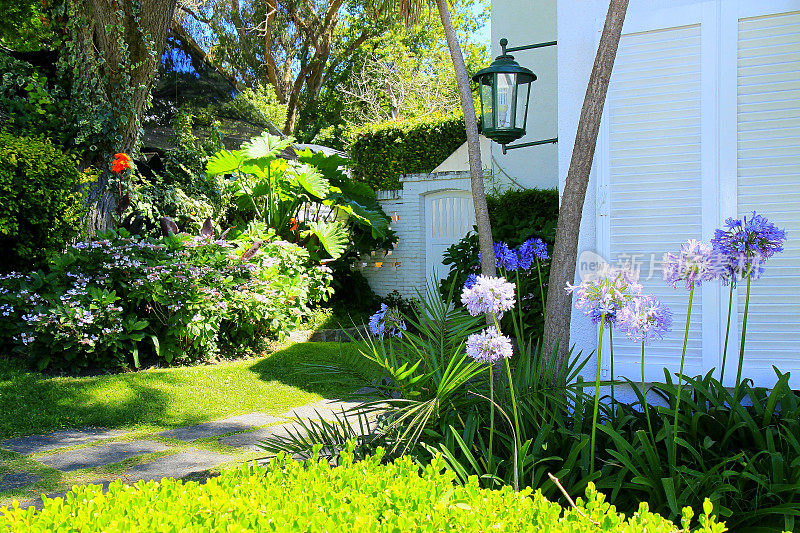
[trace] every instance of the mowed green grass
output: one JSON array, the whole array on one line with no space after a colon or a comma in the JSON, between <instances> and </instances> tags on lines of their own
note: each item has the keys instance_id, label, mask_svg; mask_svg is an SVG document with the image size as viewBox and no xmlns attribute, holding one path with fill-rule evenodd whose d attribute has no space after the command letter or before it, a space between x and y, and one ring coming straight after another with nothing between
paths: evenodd
<instances>
[{"instance_id":1,"label":"mowed green grass","mask_svg":"<svg viewBox=\"0 0 800 533\"><path fill-rule=\"evenodd\" d=\"M325 397L339 397L351 394L364 383L353 379L324 377L306 365L318 363L325 364L357 360L358 343L298 343L262 357L200 366L148 370L92 377L50 377L27 369L16 361L0 358L0 439L19 435L40 434L63 428L76 428L89 426L154 431L188 425L256 411L272 414L280 414L293 407L315 402Z\"/></svg>"}]
</instances>

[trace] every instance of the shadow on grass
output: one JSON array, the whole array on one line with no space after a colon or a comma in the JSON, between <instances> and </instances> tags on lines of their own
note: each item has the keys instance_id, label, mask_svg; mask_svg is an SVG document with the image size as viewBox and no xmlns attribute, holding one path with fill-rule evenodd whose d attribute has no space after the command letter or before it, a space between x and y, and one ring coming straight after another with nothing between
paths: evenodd
<instances>
[{"instance_id":1,"label":"shadow on grass","mask_svg":"<svg viewBox=\"0 0 800 533\"><path fill-rule=\"evenodd\" d=\"M114 428L158 420L164 417L169 399L166 392L137 379L133 379L134 374L85 378L55 378L27 370L17 362L0 360L0 439L18 435L39 434L58 429L89 426ZM162 376L166 381L170 376Z\"/></svg>"},{"instance_id":2,"label":"shadow on grass","mask_svg":"<svg viewBox=\"0 0 800 533\"><path fill-rule=\"evenodd\" d=\"M359 354L360 345L356 343L324 343L309 342L295 344L258 361L248 368L263 381L278 381L286 385L328 398L347 397L371 379L377 376L377 370L369 361ZM321 366L342 368L348 372L323 372Z\"/></svg>"},{"instance_id":3,"label":"shadow on grass","mask_svg":"<svg viewBox=\"0 0 800 533\"><path fill-rule=\"evenodd\" d=\"M300 343L255 360L245 359L214 364L85 377L53 377L29 370L18 361L0 358L0 440L13 436L42 434L59 429L91 426L159 431L256 411L280 414L288 409L316 401L319 396L331 398L348 396L369 380L370 365L358 352L358 343ZM323 373L310 366L316 364L356 368L365 378Z\"/></svg>"}]
</instances>

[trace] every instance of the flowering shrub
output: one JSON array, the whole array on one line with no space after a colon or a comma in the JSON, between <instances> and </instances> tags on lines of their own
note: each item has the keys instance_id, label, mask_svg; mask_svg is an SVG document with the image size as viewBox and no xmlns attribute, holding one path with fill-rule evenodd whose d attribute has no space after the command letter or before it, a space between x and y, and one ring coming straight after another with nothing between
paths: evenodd
<instances>
[{"instance_id":1,"label":"flowering shrub","mask_svg":"<svg viewBox=\"0 0 800 533\"><path fill-rule=\"evenodd\" d=\"M250 346L262 336L285 334L301 320L311 304L329 297L330 272L327 268L312 265L305 250L284 241L263 242L214 240L210 237L191 237L185 234L156 239L141 239L111 232L99 240L76 243L53 262L49 272L13 273L0 277L0 308L4 318L0 332L0 341L42 369L49 367L66 368L139 366L141 357L169 364L206 359L219 355L226 346Z\"/></svg>"}]
</instances>

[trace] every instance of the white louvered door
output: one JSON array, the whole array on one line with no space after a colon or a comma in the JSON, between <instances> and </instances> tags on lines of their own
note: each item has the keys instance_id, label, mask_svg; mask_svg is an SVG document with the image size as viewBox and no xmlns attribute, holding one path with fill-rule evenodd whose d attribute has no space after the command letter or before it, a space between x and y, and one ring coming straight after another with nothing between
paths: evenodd
<instances>
[{"instance_id":1,"label":"white louvered door","mask_svg":"<svg viewBox=\"0 0 800 533\"><path fill-rule=\"evenodd\" d=\"M604 256L614 263L629 263L640 271L645 291L654 294L674 311L676 325L685 323L688 294L686 290L667 287L661 278L660 261L665 251L674 251L689 238L698 238L702 232L702 204L701 109L702 105L701 68L701 26L699 22L676 27L625 33L622 37L607 99L605 133L606 156L603 161L606 178L602 193L601 222L606 228ZM648 348L646 372L648 379L663 380L663 367L678 371L683 341L682 327L678 326L668 338ZM702 290L695 293L685 371L693 374L702 370ZM615 339L615 375L639 379L640 347L619 334Z\"/></svg>"},{"instance_id":2,"label":"white louvered door","mask_svg":"<svg viewBox=\"0 0 800 533\"><path fill-rule=\"evenodd\" d=\"M794 386L800 385L800 253L800 10L759 16L743 16L737 19L737 169L737 211L739 216L748 215L755 210L788 231L786 251L767 261L765 276L752 284L745 358L744 375L767 383L774 382L773 364L783 371L792 370ZM745 292L743 284L738 291L738 314L741 325L745 304ZM737 350L728 356L739 357Z\"/></svg>"},{"instance_id":3,"label":"white louvered door","mask_svg":"<svg viewBox=\"0 0 800 533\"><path fill-rule=\"evenodd\" d=\"M608 96L598 155L598 251L613 262L631 260L643 270L645 289L667 302L676 314L671 337L648 348L648 379L662 379L662 366L677 371L685 321L686 291L665 288L659 267L651 268L666 250L674 250L688 238L709 239L727 216L742 216L757 211L788 231L786 251L767 262L765 277L752 284L744 374L761 386L772 386L776 378L771 365L793 373L792 386L800 387L800 153L800 0L720 0L703 2L661 12L635 13L626 21ZM706 285L695 300L686 369L688 375L720 368L728 290L717 282ZM735 378L745 299L744 284L734 294L734 325L729 343L725 382L731 385ZM638 377L639 349L620 340L615 343L617 374Z\"/></svg>"}]
</instances>

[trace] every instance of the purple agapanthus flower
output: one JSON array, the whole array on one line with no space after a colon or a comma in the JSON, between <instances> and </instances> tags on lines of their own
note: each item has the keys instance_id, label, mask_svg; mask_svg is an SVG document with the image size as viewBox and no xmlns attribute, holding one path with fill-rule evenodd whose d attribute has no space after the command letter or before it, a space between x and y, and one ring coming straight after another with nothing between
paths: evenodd
<instances>
[{"instance_id":1,"label":"purple agapanthus flower","mask_svg":"<svg viewBox=\"0 0 800 533\"><path fill-rule=\"evenodd\" d=\"M466 352L468 356L481 363L492 363L499 360L510 358L513 354L512 344L510 338L499 333L495 327L491 326L482 332L470 335L466 342Z\"/></svg>"},{"instance_id":2,"label":"purple agapanthus flower","mask_svg":"<svg viewBox=\"0 0 800 533\"><path fill-rule=\"evenodd\" d=\"M617 314L628 302L641 294L642 287L638 282L638 274L630 269L615 268L605 265L596 275L576 285L567 284L567 291L574 294L576 298L575 307L582 310L595 324L599 324L604 316L606 327L613 327L617 320Z\"/></svg>"},{"instance_id":3,"label":"purple agapanthus flower","mask_svg":"<svg viewBox=\"0 0 800 533\"><path fill-rule=\"evenodd\" d=\"M508 247L507 243L501 242L495 242L494 245L496 267L508 271L515 271L518 267L518 256L516 251Z\"/></svg>"},{"instance_id":4,"label":"purple agapanthus flower","mask_svg":"<svg viewBox=\"0 0 800 533\"><path fill-rule=\"evenodd\" d=\"M648 343L653 340L661 339L671 330L672 322L672 313L670 309L659 301L652 295L642 295L632 299L618 312L616 318L618 328L630 338L635 341Z\"/></svg>"},{"instance_id":5,"label":"purple agapanthus flower","mask_svg":"<svg viewBox=\"0 0 800 533\"><path fill-rule=\"evenodd\" d=\"M664 280L676 289L679 282L683 281L687 289L692 289L701 285L703 281L710 281L716 279L723 269L718 257L714 252L710 244L706 242L690 239L686 244L682 245L678 254L666 253L663 258L662 266Z\"/></svg>"},{"instance_id":6,"label":"purple agapanthus flower","mask_svg":"<svg viewBox=\"0 0 800 533\"><path fill-rule=\"evenodd\" d=\"M472 272L467 278L464 284L464 289L470 289L474 286L477 281L477 275L473 273Z\"/></svg>"},{"instance_id":7,"label":"purple agapanthus flower","mask_svg":"<svg viewBox=\"0 0 800 533\"><path fill-rule=\"evenodd\" d=\"M515 285L506 281L505 278L479 275L472 287L463 289L461 301L473 317L482 314L494 314L500 316L514 307L515 303Z\"/></svg>"},{"instance_id":8,"label":"purple agapanthus flower","mask_svg":"<svg viewBox=\"0 0 800 533\"><path fill-rule=\"evenodd\" d=\"M519 258L518 259L518 265L521 270L529 270L536 264L535 260L543 261L548 259L549 257L546 244L541 239L535 238L537 239L528 239L519 246L517 250Z\"/></svg>"},{"instance_id":9,"label":"purple agapanthus flower","mask_svg":"<svg viewBox=\"0 0 800 533\"><path fill-rule=\"evenodd\" d=\"M399 313L395 308L390 308L384 303L382 303L380 309L370 317L369 324L370 332L382 340L387 335L398 337L402 337L402 332L407 329L406 325Z\"/></svg>"},{"instance_id":10,"label":"purple agapanthus flower","mask_svg":"<svg viewBox=\"0 0 800 533\"><path fill-rule=\"evenodd\" d=\"M726 229L717 229L712 240L713 250L721 261L722 267L720 274L724 284L732 283L736 284L737 279L749 276L753 279L759 279L764 271L763 263L775 254L783 251L783 244L786 239L786 234L785 230L780 229L767 219L754 211L751 217L745 216L741 219L728 218L725 222Z\"/></svg>"}]
</instances>

